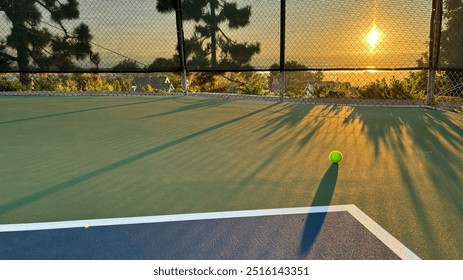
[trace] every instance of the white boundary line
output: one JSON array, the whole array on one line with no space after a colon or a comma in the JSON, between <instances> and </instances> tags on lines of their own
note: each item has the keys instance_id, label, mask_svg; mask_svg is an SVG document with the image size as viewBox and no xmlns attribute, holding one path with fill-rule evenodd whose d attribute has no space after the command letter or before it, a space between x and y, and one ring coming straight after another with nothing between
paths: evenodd
<instances>
[{"instance_id":1,"label":"white boundary line","mask_svg":"<svg viewBox=\"0 0 463 280\"><path fill-rule=\"evenodd\" d=\"M348 212L402 259L413 260L421 259L396 239L358 208L354 205L336 205L334 206L325 206L286 208L251 210L220 212L201 213L168 215L122 218L99 219L38 223L16 224L12 224L0 225L0 232L7 232L30 231L60 229L78 228L85 227L125 225L150 223L173 222L233 218L255 217L280 215L303 214L313 213L340 212L346 211Z\"/></svg>"},{"instance_id":2,"label":"white boundary line","mask_svg":"<svg viewBox=\"0 0 463 280\"><path fill-rule=\"evenodd\" d=\"M384 229L357 207L352 205L348 212L370 231L374 235L390 248L393 252L397 254L401 259L408 260L420 260L420 258L404 245Z\"/></svg>"},{"instance_id":3,"label":"white boundary line","mask_svg":"<svg viewBox=\"0 0 463 280\"><path fill-rule=\"evenodd\" d=\"M135 217L123 218L97 219L69 221L36 223L18 224L12 224L0 225L0 232L28 231L39 230L65 229L70 228L101 226L126 225L135 224L171 222L188 221L231 218L256 217L263 216L318 213L340 211L349 211L345 206L322 206L320 207L311 207L289 208L271 209L232 211L226 212L213 212L185 214L164 215L156 216Z\"/></svg>"}]
</instances>

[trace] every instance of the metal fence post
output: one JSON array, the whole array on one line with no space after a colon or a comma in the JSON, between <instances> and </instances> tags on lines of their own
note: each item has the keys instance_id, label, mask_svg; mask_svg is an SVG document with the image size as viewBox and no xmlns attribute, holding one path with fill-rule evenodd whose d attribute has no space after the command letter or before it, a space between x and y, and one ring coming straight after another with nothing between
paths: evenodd
<instances>
[{"instance_id":1,"label":"metal fence post","mask_svg":"<svg viewBox=\"0 0 463 280\"><path fill-rule=\"evenodd\" d=\"M279 80L280 88L280 102L283 102L285 94L285 47L286 25L286 0L281 0L281 7L280 14L281 12L280 21L280 82Z\"/></svg>"},{"instance_id":2,"label":"metal fence post","mask_svg":"<svg viewBox=\"0 0 463 280\"><path fill-rule=\"evenodd\" d=\"M430 37L429 56L429 62L428 79L427 90L426 105L430 106L434 105L435 89L435 82L436 72L438 68L439 62L440 44L442 24L443 8L443 4L442 0L433 0L433 7L431 19Z\"/></svg>"},{"instance_id":3,"label":"metal fence post","mask_svg":"<svg viewBox=\"0 0 463 280\"><path fill-rule=\"evenodd\" d=\"M181 0L177 0L176 3L176 21L177 33L178 47L177 45L179 57L181 70L182 91L183 95L187 93L187 86L186 63L185 50L184 39L183 24Z\"/></svg>"}]
</instances>

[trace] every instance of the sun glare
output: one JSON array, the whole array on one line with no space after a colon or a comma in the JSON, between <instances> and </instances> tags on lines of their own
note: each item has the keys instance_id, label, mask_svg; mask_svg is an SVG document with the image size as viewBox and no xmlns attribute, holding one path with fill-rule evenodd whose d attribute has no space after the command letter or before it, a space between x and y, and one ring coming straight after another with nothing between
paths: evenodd
<instances>
[{"instance_id":1,"label":"sun glare","mask_svg":"<svg viewBox=\"0 0 463 280\"><path fill-rule=\"evenodd\" d=\"M375 66L368 66L366 67L370 70L366 70L366 72L371 73L375 73L379 72L378 69L377 71Z\"/></svg>"},{"instance_id":2,"label":"sun glare","mask_svg":"<svg viewBox=\"0 0 463 280\"><path fill-rule=\"evenodd\" d=\"M371 49L375 49L377 45L378 44L381 37L380 32L378 31L376 26L373 26L368 35L367 36L367 40L371 48Z\"/></svg>"}]
</instances>

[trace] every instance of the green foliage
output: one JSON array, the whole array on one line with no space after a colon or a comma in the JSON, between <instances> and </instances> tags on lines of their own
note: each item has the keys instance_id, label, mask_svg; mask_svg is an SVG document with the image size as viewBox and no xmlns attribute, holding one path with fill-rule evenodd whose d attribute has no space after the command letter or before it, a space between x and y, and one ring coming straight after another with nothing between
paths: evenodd
<instances>
[{"instance_id":1,"label":"green foliage","mask_svg":"<svg viewBox=\"0 0 463 280\"><path fill-rule=\"evenodd\" d=\"M64 92L77 91L78 89L76 81L70 79L68 80L64 80L56 84L55 89L55 91Z\"/></svg>"},{"instance_id":2,"label":"green foliage","mask_svg":"<svg viewBox=\"0 0 463 280\"><path fill-rule=\"evenodd\" d=\"M201 87L197 85L190 85L187 87L187 91L192 93L201 92Z\"/></svg>"},{"instance_id":3,"label":"green foliage","mask_svg":"<svg viewBox=\"0 0 463 280\"><path fill-rule=\"evenodd\" d=\"M150 93L154 92L154 90L150 84L147 84L145 85L141 88L142 92L146 93Z\"/></svg>"},{"instance_id":4,"label":"green foliage","mask_svg":"<svg viewBox=\"0 0 463 280\"><path fill-rule=\"evenodd\" d=\"M101 76L101 75L97 74L79 73L72 75L77 85L78 90L83 91L95 91L102 90L103 88L104 81Z\"/></svg>"},{"instance_id":5,"label":"green foliage","mask_svg":"<svg viewBox=\"0 0 463 280\"><path fill-rule=\"evenodd\" d=\"M405 92L409 92L411 97L414 99L424 99L426 95L426 92L428 80L428 76L427 71L423 70L418 71L420 72L409 72L408 76L403 80L403 87Z\"/></svg>"},{"instance_id":6,"label":"green foliage","mask_svg":"<svg viewBox=\"0 0 463 280\"><path fill-rule=\"evenodd\" d=\"M159 94L165 93L167 92L161 89L155 89L152 91Z\"/></svg>"},{"instance_id":7,"label":"green foliage","mask_svg":"<svg viewBox=\"0 0 463 280\"><path fill-rule=\"evenodd\" d=\"M384 99L388 98L389 87L385 78L380 80L377 80L364 86L359 88L359 95L364 98L380 99Z\"/></svg>"},{"instance_id":8,"label":"green foliage","mask_svg":"<svg viewBox=\"0 0 463 280\"><path fill-rule=\"evenodd\" d=\"M182 91L182 84L181 75L172 73L172 74L167 75L167 76L172 84L174 88L174 91Z\"/></svg>"},{"instance_id":9,"label":"green foliage","mask_svg":"<svg viewBox=\"0 0 463 280\"><path fill-rule=\"evenodd\" d=\"M264 95L265 93L265 81L261 79L256 79L256 80L245 83L238 87L238 93L242 94L259 95Z\"/></svg>"},{"instance_id":10,"label":"green foliage","mask_svg":"<svg viewBox=\"0 0 463 280\"><path fill-rule=\"evenodd\" d=\"M110 81L114 91L120 92L122 91L127 92L131 91L131 82L129 78L123 76L119 76L117 77L111 81Z\"/></svg>"},{"instance_id":11,"label":"green foliage","mask_svg":"<svg viewBox=\"0 0 463 280\"><path fill-rule=\"evenodd\" d=\"M120 81L116 79L113 83L114 92L115 91L119 92L122 91L122 86Z\"/></svg>"},{"instance_id":12,"label":"green foliage","mask_svg":"<svg viewBox=\"0 0 463 280\"><path fill-rule=\"evenodd\" d=\"M48 82L50 83L49 87L53 87L57 91L63 91L67 92L72 91L102 91L109 92L114 91L115 87L112 83L108 83L104 77L100 74L78 73L73 74L66 74L62 75L58 78L48 78ZM35 90L40 90L39 88Z\"/></svg>"},{"instance_id":13,"label":"green foliage","mask_svg":"<svg viewBox=\"0 0 463 280\"><path fill-rule=\"evenodd\" d=\"M191 84L188 89L193 91L194 89L197 92L216 92L218 93L223 92L227 92L227 88L229 87L232 82L226 79L222 76L214 73L206 72L201 72L190 75L190 79L192 80Z\"/></svg>"},{"instance_id":14,"label":"green foliage","mask_svg":"<svg viewBox=\"0 0 463 280\"><path fill-rule=\"evenodd\" d=\"M369 84L358 89L359 96L360 98L375 99L395 99L399 100L414 99L421 99L425 97L425 91L426 87L420 88L419 87L423 82L423 76L419 74L417 75L413 75L410 73L408 77L403 80L399 80L394 77L389 82L385 79L377 80Z\"/></svg>"},{"instance_id":15,"label":"green foliage","mask_svg":"<svg viewBox=\"0 0 463 280\"><path fill-rule=\"evenodd\" d=\"M374 99L425 99L427 86L427 70L410 72L404 79L398 79L394 77L390 80L382 79L378 79L363 86L355 87L348 82L334 81L325 81L322 72L306 71L285 71L285 96L292 98L304 98L308 97L319 98L351 98ZM275 71L270 73L269 78L269 86L273 92L279 92L279 87L280 73ZM307 67L295 61L290 61L285 64L285 68L290 69L303 69ZM273 64L272 69L278 69L279 65ZM442 76L437 80L437 84L442 83Z\"/></svg>"},{"instance_id":16,"label":"green foliage","mask_svg":"<svg viewBox=\"0 0 463 280\"><path fill-rule=\"evenodd\" d=\"M334 83L333 81L323 82L320 81L313 83L311 90L306 89L306 91L311 97L326 98L358 98L358 91L349 84L351 83L335 81Z\"/></svg>"},{"instance_id":17,"label":"green foliage","mask_svg":"<svg viewBox=\"0 0 463 280\"><path fill-rule=\"evenodd\" d=\"M235 86L229 88L235 93L245 94L260 95L267 95L271 93L268 87L268 82L267 84L269 74L258 72L238 72L240 73L235 73L230 76L228 80L232 80L236 81Z\"/></svg>"},{"instance_id":18,"label":"green foliage","mask_svg":"<svg viewBox=\"0 0 463 280\"><path fill-rule=\"evenodd\" d=\"M286 96L293 98L302 98L307 97L306 87L308 82L318 82L323 80L323 73L319 71L286 71L285 74L285 91ZM271 91L275 92L279 92L280 74L279 72L271 72L268 81ZM303 69L307 68L305 65L301 64L296 61L288 61L284 64L286 69ZM270 69L279 69L279 65L273 64Z\"/></svg>"},{"instance_id":19,"label":"green foliage","mask_svg":"<svg viewBox=\"0 0 463 280\"><path fill-rule=\"evenodd\" d=\"M54 91L59 81L56 76L57 75L45 74L40 74L34 79L34 83L33 90L38 91Z\"/></svg>"},{"instance_id":20,"label":"green foliage","mask_svg":"<svg viewBox=\"0 0 463 280\"><path fill-rule=\"evenodd\" d=\"M7 81L9 80L0 79L0 91L19 91L23 90L23 88L22 84L18 81Z\"/></svg>"}]
</instances>

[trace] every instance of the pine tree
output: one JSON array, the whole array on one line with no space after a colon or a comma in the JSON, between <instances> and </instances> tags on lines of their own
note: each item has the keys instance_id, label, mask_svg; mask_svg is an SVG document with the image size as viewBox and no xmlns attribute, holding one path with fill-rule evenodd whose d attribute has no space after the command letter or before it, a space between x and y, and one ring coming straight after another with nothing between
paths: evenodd
<instances>
[{"instance_id":1,"label":"pine tree","mask_svg":"<svg viewBox=\"0 0 463 280\"><path fill-rule=\"evenodd\" d=\"M75 69L75 61L81 61L88 58L97 68L100 61L99 55L92 51L91 43L92 37L88 26L82 23L75 27L72 31L65 27L65 22L79 19L78 0L1 0L0 5L0 14L4 14L10 25L10 34L4 38L0 38L0 68L11 69L15 63L21 74L21 82L28 87L31 83L30 75L26 71L39 70L66 70Z\"/></svg>"},{"instance_id":2,"label":"pine tree","mask_svg":"<svg viewBox=\"0 0 463 280\"><path fill-rule=\"evenodd\" d=\"M233 3L227 0L183 0L181 3L182 7L183 21L196 21L195 31L193 35L190 39L185 40L185 54L188 59L188 64L198 66L201 68L226 69L251 68L250 63L252 57L260 52L260 43L239 43L227 36L222 26L226 24L231 29L236 29L243 28L249 25L251 14L251 7L247 6L239 8L237 3ZM157 0L157 10L162 13L170 13L177 9L178 0Z\"/></svg>"}]
</instances>

